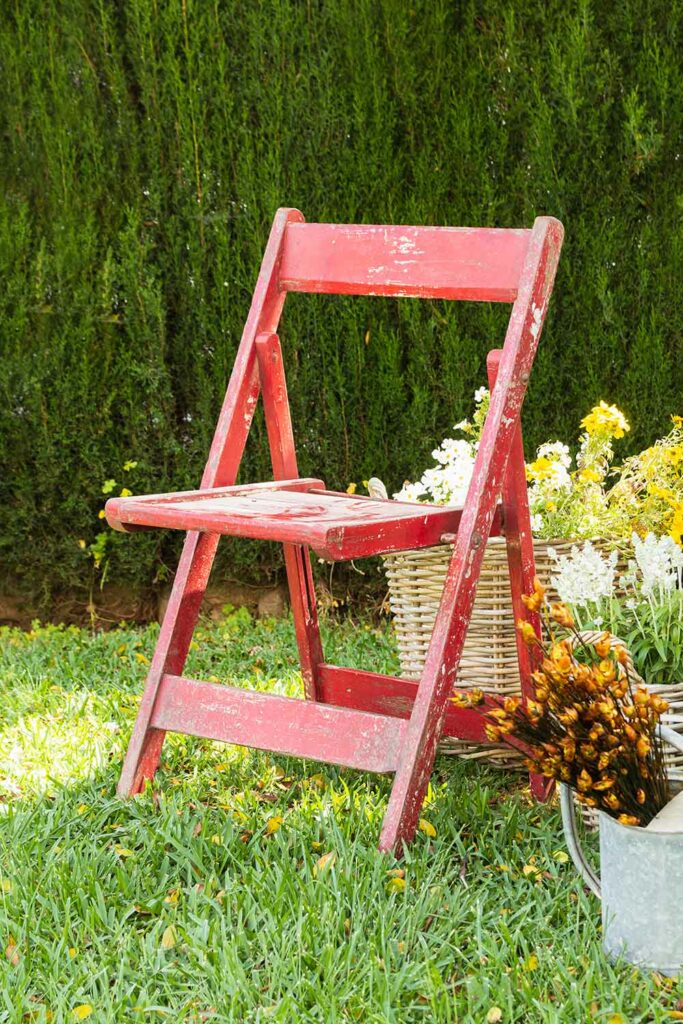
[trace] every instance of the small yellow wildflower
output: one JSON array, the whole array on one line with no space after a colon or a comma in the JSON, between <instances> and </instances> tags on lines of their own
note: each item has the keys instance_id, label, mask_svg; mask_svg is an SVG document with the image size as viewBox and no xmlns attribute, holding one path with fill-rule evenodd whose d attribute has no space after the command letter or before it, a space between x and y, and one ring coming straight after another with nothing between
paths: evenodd
<instances>
[{"instance_id":1,"label":"small yellow wildflower","mask_svg":"<svg viewBox=\"0 0 683 1024\"><path fill-rule=\"evenodd\" d=\"M662 458L664 462L676 467L677 467L683 458L683 445L675 445L670 448L663 448L662 453Z\"/></svg>"},{"instance_id":2,"label":"small yellow wildflower","mask_svg":"<svg viewBox=\"0 0 683 1024\"><path fill-rule=\"evenodd\" d=\"M554 463L552 460L544 456L541 456L526 466L527 478L530 481L540 481L551 478L555 474Z\"/></svg>"},{"instance_id":3,"label":"small yellow wildflower","mask_svg":"<svg viewBox=\"0 0 683 1024\"><path fill-rule=\"evenodd\" d=\"M600 482L602 478L600 473L596 469L589 467L585 467L578 473L578 478L581 483L595 483Z\"/></svg>"},{"instance_id":4,"label":"small yellow wildflower","mask_svg":"<svg viewBox=\"0 0 683 1024\"><path fill-rule=\"evenodd\" d=\"M683 547L683 505L678 505L675 509L673 519L670 530L670 535L675 542L681 547Z\"/></svg>"},{"instance_id":5,"label":"small yellow wildflower","mask_svg":"<svg viewBox=\"0 0 683 1024\"><path fill-rule=\"evenodd\" d=\"M630 430L630 425L621 411L615 406L602 401L580 422L588 434L606 434L610 437L617 439L622 438L626 432Z\"/></svg>"},{"instance_id":6,"label":"small yellow wildflower","mask_svg":"<svg viewBox=\"0 0 683 1024\"><path fill-rule=\"evenodd\" d=\"M647 484L647 494L657 497L671 504L675 504L675 497L672 491L666 489L652 482Z\"/></svg>"}]
</instances>

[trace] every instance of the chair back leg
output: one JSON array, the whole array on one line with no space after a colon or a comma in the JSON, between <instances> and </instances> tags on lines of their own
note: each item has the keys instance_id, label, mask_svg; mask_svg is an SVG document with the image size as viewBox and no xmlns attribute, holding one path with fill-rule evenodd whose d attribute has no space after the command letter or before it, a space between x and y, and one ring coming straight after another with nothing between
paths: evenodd
<instances>
[{"instance_id":1,"label":"chair back leg","mask_svg":"<svg viewBox=\"0 0 683 1024\"><path fill-rule=\"evenodd\" d=\"M488 412L428 652L399 759L399 763L382 828L379 848L400 853L403 845L412 840L433 767L437 746L443 730L448 701L454 686L471 614L486 543L491 531L496 505L504 484L508 461L520 420L521 408L553 283L562 239L561 227L555 221L539 220L534 226L506 336Z\"/></svg>"}]
</instances>

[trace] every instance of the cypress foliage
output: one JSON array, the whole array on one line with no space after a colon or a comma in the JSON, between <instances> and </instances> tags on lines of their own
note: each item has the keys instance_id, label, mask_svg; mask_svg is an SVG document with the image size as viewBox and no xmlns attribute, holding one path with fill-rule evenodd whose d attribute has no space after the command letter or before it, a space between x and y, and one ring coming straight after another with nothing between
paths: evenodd
<instances>
[{"instance_id":1,"label":"cypress foliage","mask_svg":"<svg viewBox=\"0 0 683 1024\"><path fill-rule=\"evenodd\" d=\"M4 146L0 211L0 583L14 580L38 594L90 583L103 480L138 491L196 487L242 327L272 215L279 205L298 206L309 220L526 226L540 213L563 219L568 235L525 415L527 449L550 437L573 438L581 415L600 397L620 404L633 423L632 449L666 431L669 412L681 411L683 235L682 0L462 0L260 0L248 3L209 3L202 0L23 0L0 13L0 59L5 77L0 112ZM334 488L378 474L393 488L422 468L434 444L468 409L473 390L485 380L485 350L502 339L508 307L296 296L289 298L281 330L303 472L319 474ZM128 542L106 541L109 579L149 583L174 561L176 539L153 533ZM257 576L277 564L270 546L223 545L230 573ZM266 478L269 468L259 423L242 478Z\"/></svg>"}]
</instances>

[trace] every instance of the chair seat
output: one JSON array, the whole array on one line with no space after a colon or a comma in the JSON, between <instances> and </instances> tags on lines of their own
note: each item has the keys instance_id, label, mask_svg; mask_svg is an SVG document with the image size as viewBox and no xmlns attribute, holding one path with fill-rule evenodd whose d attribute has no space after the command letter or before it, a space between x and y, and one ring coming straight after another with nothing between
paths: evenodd
<instances>
[{"instance_id":1,"label":"chair seat","mask_svg":"<svg viewBox=\"0 0 683 1024\"><path fill-rule=\"evenodd\" d=\"M126 531L159 527L200 531L310 546L322 558L335 561L440 544L444 535L457 533L461 515L461 508L374 499L368 497L328 491L320 479L293 480L156 495L109 499L106 505L106 518L113 528ZM501 520L498 513L491 535L501 533Z\"/></svg>"}]
</instances>

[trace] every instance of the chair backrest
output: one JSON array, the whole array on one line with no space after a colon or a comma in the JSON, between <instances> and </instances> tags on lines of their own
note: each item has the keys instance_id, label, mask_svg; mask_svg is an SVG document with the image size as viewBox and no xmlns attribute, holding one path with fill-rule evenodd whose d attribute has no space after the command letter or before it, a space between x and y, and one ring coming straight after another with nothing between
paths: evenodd
<instances>
[{"instance_id":1,"label":"chair backrest","mask_svg":"<svg viewBox=\"0 0 683 1024\"><path fill-rule=\"evenodd\" d=\"M289 223L285 234L279 274L280 286L287 291L505 302L512 302L516 298L522 268L531 235L531 230L433 227L369 226L305 223Z\"/></svg>"},{"instance_id":2,"label":"chair backrest","mask_svg":"<svg viewBox=\"0 0 683 1024\"><path fill-rule=\"evenodd\" d=\"M562 224L550 217L537 218L532 229L513 229L352 225L306 223L299 210L283 208L275 216L203 478L201 487L228 486L234 484L261 387L267 373L275 372L268 401L273 430L288 453L289 466L296 465L284 381L273 345L264 345L265 336L275 336L287 292L325 293L502 302L513 303L494 395L480 446L478 463L487 464L499 434L507 435L520 409L553 282L563 235ZM258 367L268 350L270 363Z\"/></svg>"}]
</instances>

